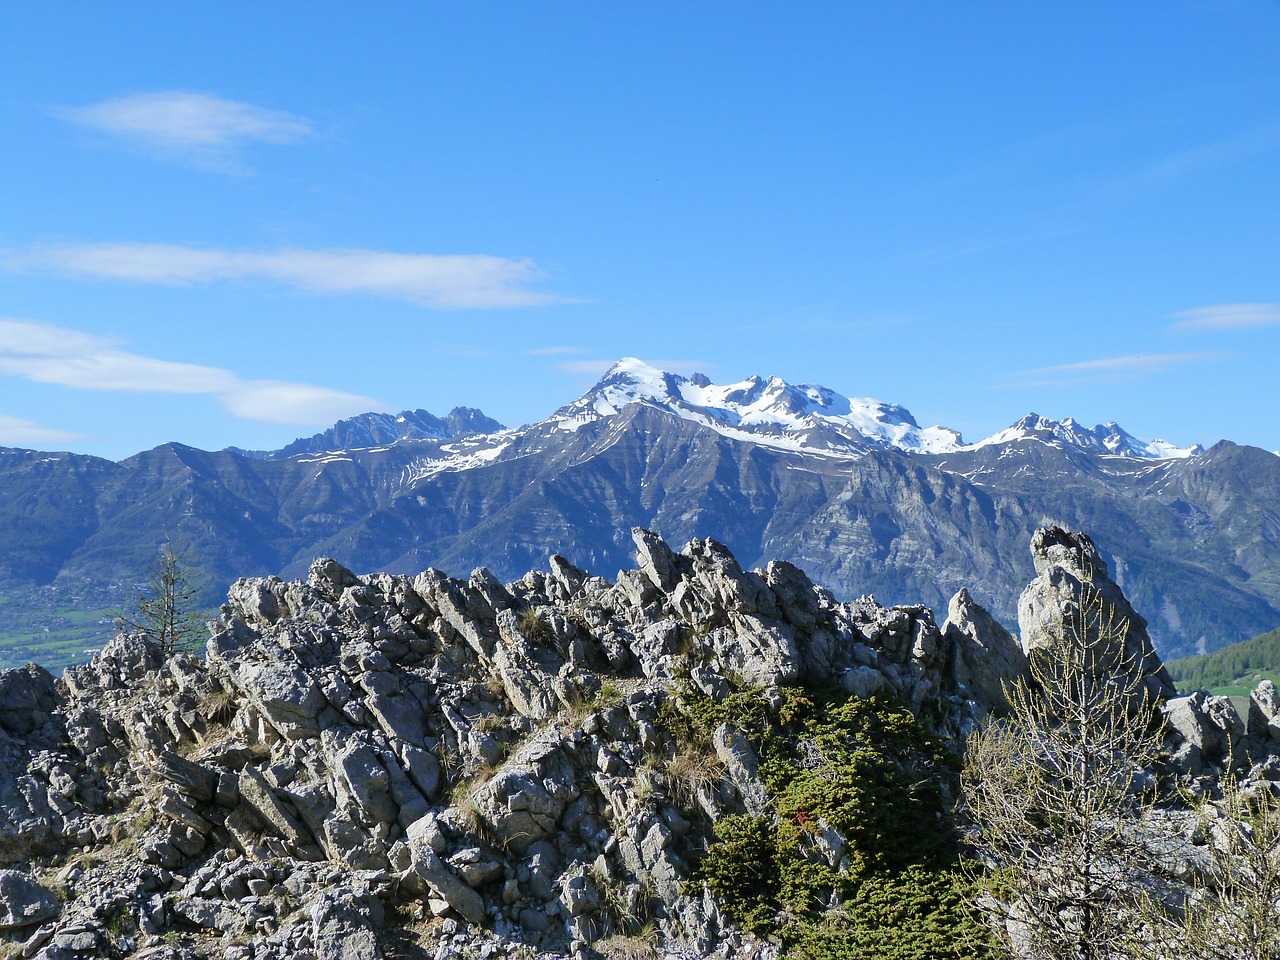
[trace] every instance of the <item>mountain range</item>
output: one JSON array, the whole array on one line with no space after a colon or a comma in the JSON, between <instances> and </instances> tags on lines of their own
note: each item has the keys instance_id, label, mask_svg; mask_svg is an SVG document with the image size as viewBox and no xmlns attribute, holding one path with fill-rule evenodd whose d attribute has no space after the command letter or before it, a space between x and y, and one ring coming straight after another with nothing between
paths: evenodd
<instances>
[{"instance_id":1,"label":"mountain range","mask_svg":"<svg viewBox=\"0 0 1280 960\"><path fill-rule=\"evenodd\" d=\"M1254 636L1280 624L1280 456L1224 440L1206 449L1140 440L1113 423L1092 427L1030 415L991 437L968 444L955 429L920 426L904 407L770 377L717 386L703 375L679 376L628 358L614 365L592 389L540 422L509 430L472 408L459 408L440 419L424 411L359 416L277 451L204 451L172 442L117 462L76 454L0 449L0 593L8 596L137 582L166 534L189 544L219 595L235 576L297 576L320 554L356 569L412 573L433 566L457 575L480 565L509 580L560 552L607 576L631 562L631 527L654 529L673 542L713 536L751 566L776 558L794 561L841 597L873 594L882 602L921 601L940 608L961 585L1005 623L1015 625L1018 587L1034 574L1025 543L1036 528L1053 522L1092 534L1165 657L1201 652Z\"/></svg>"}]
</instances>

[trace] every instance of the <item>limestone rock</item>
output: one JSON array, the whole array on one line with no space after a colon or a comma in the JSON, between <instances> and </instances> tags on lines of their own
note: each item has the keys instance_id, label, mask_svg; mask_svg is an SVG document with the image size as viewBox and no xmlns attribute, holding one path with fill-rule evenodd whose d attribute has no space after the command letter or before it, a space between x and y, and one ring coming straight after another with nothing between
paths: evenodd
<instances>
[{"instance_id":1,"label":"limestone rock","mask_svg":"<svg viewBox=\"0 0 1280 960\"><path fill-rule=\"evenodd\" d=\"M61 906L53 892L30 879L26 874L10 869L0 869L0 929L20 928L44 922L58 915L61 911Z\"/></svg>"},{"instance_id":2,"label":"limestone rock","mask_svg":"<svg viewBox=\"0 0 1280 960\"><path fill-rule=\"evenodd\" d=\"M196 800L203 801L213 800L218 789L219 775L217 771L167 750L159 755L153 765L154 773L177 785L181 792Z\"/></svg>"},{"instance_id":3,"label":"limestone rock","mask_svg":"<svg viewBox=\"0 0 1280 960\"><path fill-rule=\"evenodd\" d=\"M1026 655L1016 639L962 588L951 599L942 632L952 651L952 672L958 688L988 709L1001 710L1007 708L1006 687L1028 676L1029 666Z\"/></svg>"},{"instance_id":4,"label":"limestone rock","mask_svg":"<svg viewBox=\"0 0 1280 960\"><path fill-rule=\"evenodd\" d=\"M1251 693L1247 724L1248 736L1280 743L1280 695L1274 683L1263 679Z\"/></svg>"},{"instance_id":5,"label":"limestone rock","mask_svg":"<svg viewBox=\"0 0 1280 960\"><path fill-rule=\"evenodd\" d=\"M1189 696L1171 699L1163 706L1162 711L1170 729L1181 742L1175 749L1174 760L1177 767L1192 775L1199 775L1206 766L1217 766L1229 770L1243 759L1240 747L1247 729L1229 698L1212 696L1202 690Z\"/></svg>"},{"instance_id":6,"label":"limestone rock","mask_svg":"<svg viewBox=\"0 0 1280 960\"><path fill-rule=\"evenodd\" d=\"M358 897L347 891L324 891L310 908L311 934L316 960L380 960L384 955L379 945L377 930L384 925L384 912L379 899L370 896Z\"/></svg>"},{"instance_id":7,"label":"limestone rock","mask_svg":"<svg viewBox=\"0 0 1280 960\"><path fill-rule=\"evenodd\" d=\"M713 733L712 741L717 756L724 765L725 771L737 790L748 813L754 816L764 815L768 805L767 791L759 776L758 760L754 750L746 739L726 724L720 724Z\"/></svg>"},{"instance_id":8,"label":"limestone rock","mask_svg":"<svg viewBox=\"0 0 1280 960\"><path fill-rule=\"evenodd\" d=\"M299 666L275 661L260 662L237 660L228 665L231 682L247 697L264 717L287 739L302 739L319 735L320 728L317 718L327 701L318 683Z\"/></svg>"},{"instance_id":9,"label":"limestone rock","mask_svg":"<svg viewBox=\"0 0 1280 960\"><path fill-rule=\"evenodd\" d=\"M1037 577L1023 592L1017 605L1022 649L1030 656L1036 651L1052 652L1061 637L1083 625L1092 641L1098 634L1090 621L1099 610L1105 622L1114 625L1115 633L1124 632L1123 657L1142 680L1150 694L1156 697L1175 697L1177 692L1147 633L1147 623L1131 606L1118 585L1111 579L1107 566L1089 536L1053 527L1036 530L1031 547Z\"/></svg>"}]
</instances>

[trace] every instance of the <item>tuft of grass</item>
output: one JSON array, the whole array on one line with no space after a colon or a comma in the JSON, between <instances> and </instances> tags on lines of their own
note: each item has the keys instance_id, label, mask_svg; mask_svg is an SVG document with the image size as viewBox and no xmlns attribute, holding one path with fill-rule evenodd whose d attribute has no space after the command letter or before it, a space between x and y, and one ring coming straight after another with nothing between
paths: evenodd
<instances>
[{"instance_id":1,"label":"tuft of grass","mask_svg":"<svg viewBox=\"0 0 1280 960\"><path fill-rule=\"evenodd\" d=\"M506 688L502 678L497 672L493 672L486 677L484 683L484 690L492 697L501 702L506 700Z\"/></svg>"},{"instance_id":2,"label":"tuft of grass","mask_svg":"<svg viewBox=\"0 0 1280 960\"><path fill-rule=\"evenodd\" d=\"M530 607L522 611L519 617L518 627L522 636L531 643L544 644L551 641L554 637L549 625L540 615L536 608Z\"/></svg>"},{"instance_id":3,"label":"tuft of grass","mask_svg":"<svg viewBox=\"0 0 1280 960\"><path fill-rule=\"evenodd\" d=\"M234 692L225 689L219 688L209 694L202 707L202 714L205 720L213 724L225 726L230 723L239 707L238 700Z\"/></svg>"},{"instance_id":4,"label":"tuft of grass","mask_svg":"<svg viewBox=\"0 0 1280 960\"><path fill-rule=\"evenodd\" d=\"M672 796L683 809L694 810L701 792L714 790L725 778L725 769L718 756L712 751L694 744L686 744L675 756L667 760L664 766L665 777Z\"/></svg>"},{"instance_id":5,"label":"tuft of grass","mask_svg":"<svg viewBox=\"0 0 1280 960\"><path fill-rule=\"evenodd\" d=\"M614 680L604 680L595 698L595 706L600 709L608 709L619 705L622 701L622 689Z\"/></svg>"},{"instance_id":6,"label":"tuft of grass","mask_svg":"<svg viewBox=\"0 0 1280 960\"><path fill-rule=\"evenodd\" d=\"M649 921L632 933L615 935L598 942L595 946L603 955L611 960L657 960L660 956L658 928L653 921Z\"/></svg>"}]
</instances>

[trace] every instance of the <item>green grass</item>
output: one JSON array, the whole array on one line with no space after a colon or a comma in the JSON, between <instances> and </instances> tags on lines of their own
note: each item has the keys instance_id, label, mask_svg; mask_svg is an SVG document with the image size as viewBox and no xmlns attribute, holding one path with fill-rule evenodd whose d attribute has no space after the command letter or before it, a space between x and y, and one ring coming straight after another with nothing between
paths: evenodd
<instances>
[{"instance_id":1,"label":"green grass","mask_svg":"<svg viewBox=\"0 0 1280 960\"><path fill-rule=\"evenodd\" d=\"M109 611L77 612L76 618L63 618L62 624L0 632L0 669L19 667L34 661L55 674L69 666L85 662L110 639L114 631Z\"/></svg>"},{"instance_id":2,"label":"green grass","mask_svg":"<svg viewBox=\"0 0 1280 960\"><path fill-rule=\"evenodd\" d=\"M1280 672L1274 671L1264 671L1238 678L1231 683L1209 688L1210 693L1217 696L1240 697L1247 699L1249 695L1261 680L1269 680L1280 687Z\"/></svg>"},{"instance_id":3,"label":"green grass","mask_svg":"<svg viewBox=\"0 0 1280 960\"><path fill-rule=\"evenodd\" d=\"M1185 694L1201 689L1206 689L1217 695L1246 697L1260 680L1268 679L1280 685L1280 630L1276 630L1248 641L1231 645L1211 654L1170 661L1166 665L1179 691Z\"/></svg>"},{"instance_id":4,"label":"green grass","mask_svg":"<svg viewBox=\"0 0 1280 960\"><path fill-rule=\"evenodd\" d=\"M0 595L0 669L8 669L35 662L57 675L66 667L88 661L95 650L102 647L114 633L112 617L114 608L98 606L78 607L50 602L41 605L32 605L29 598L16 598L11 595ZM50 601L62 598L50 597Z\"/></svg>"}]
</instances>

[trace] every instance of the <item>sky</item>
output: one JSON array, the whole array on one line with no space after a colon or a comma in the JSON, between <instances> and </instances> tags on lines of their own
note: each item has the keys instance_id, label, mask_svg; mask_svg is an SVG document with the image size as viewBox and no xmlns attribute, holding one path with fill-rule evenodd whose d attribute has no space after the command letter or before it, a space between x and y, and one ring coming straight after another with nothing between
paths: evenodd
<instances>
[{"instance_id":1,"label":"sky","mask_svg":"<svg viewBox=\"0 0 1280 960\"><path fill-rule=\"evenodd\" d=\"M768 374L907 406L922 425L945 424L975 442L1028 414L1119 424L1139 437L1208 445L1221 438L1280 449L1280 3L599 2L595 3L31 3L0 8L0 446L79 451L117 459L171 440L205 448L275 448L357 412L473 406L510 425L536 421L578 396L623 355L725 383Z\"/></svg>"}]
</instances>

